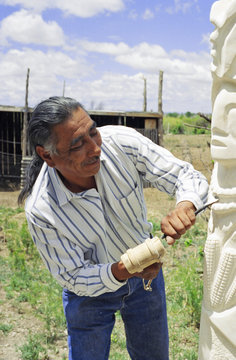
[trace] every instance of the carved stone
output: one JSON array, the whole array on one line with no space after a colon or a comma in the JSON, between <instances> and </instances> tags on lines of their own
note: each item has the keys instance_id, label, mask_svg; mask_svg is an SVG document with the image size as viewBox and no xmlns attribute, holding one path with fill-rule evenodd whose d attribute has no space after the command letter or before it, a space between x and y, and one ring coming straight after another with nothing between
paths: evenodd
<instances>
[{"instance_id":1,"label":"carved stone","mask_svg":"<svg viewBox=\"0 0 236 360\"><path fill-rule=\"evenodd\" d=\"M218 198L219 202L212 206L208 229L208 234L205 246L204 289L200 329L199 352L199 360L236 360L236 354L236 0L219 0L214 3L211 10L210 19L216 28L211 35L212 47L212 63L211 67L212 77L212 131L211 152L214 164L209 193L209 198Z\"/></svg>"}]
</instances>

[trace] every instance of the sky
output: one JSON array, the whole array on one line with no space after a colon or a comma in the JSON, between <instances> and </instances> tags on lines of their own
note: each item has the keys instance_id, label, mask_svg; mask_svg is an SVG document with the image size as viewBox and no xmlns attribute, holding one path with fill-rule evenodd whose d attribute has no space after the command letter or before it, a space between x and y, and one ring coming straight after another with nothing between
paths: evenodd
<instances>
[{"instance_id":1,"label":"sky","mask_svg":"<svg viewBox=\"0 0 236 360\"><path fill-rule=\"evenodd\" d=\"M24 106L27 68L30 68L28 104L32 107L50 96L63 95L75 98L83 104L86 109L99 109L117 111L143 111L143 100L144 78L147 83L147 111L158 111L158 92L159 72L163 70L163 113L174 112L211 112L211 87L212 81L210 69L211 62L209 37L214 28L209 19L211 7L214 1L206 0L0 0L0 105Z\"/></svg>"}]
</instances>

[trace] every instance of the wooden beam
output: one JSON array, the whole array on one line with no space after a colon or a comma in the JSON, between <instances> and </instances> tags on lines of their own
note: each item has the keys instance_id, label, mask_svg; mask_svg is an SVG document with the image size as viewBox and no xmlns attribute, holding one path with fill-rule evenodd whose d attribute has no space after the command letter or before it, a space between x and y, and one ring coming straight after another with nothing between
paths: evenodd
<instances>
[{"instance_id":1,"label":"wooden beam","mask_svg":"<svg viewBox=\"0 0 236 360\"><path fill-rule=\"evenodd\" d=\"M27 71L26 84L25 102L24 115L23 128L22 145L22 158L26 157L27 151L27 136L28 118L28 94L29 80L29 76L30 70L28 67Z\"/></svg>"},{"instance_id":2,"label":"wooden beam","mask_svg":"<svg viewBox=\"0 0 236 360\"><path fill-rule=\"evenodd\" d=\"M159 80L158 97L158 114L159 112L162 116L160 120L158 122L158 138L159 145L163 146L163 115L162 100L163 82L163 71L160 70L159 73Z\"/></svg>"},{"instance_id":3,"label":"wooden beam","mask_svg":"<svg viewBox=\"0 0 236 360\"><path fill-rule=\"evenodd\" d=\"M147 110L147 81L145 77L143 75L144 84L143 99L143 112L146 112Z\"/></svg>"}]
</instances>

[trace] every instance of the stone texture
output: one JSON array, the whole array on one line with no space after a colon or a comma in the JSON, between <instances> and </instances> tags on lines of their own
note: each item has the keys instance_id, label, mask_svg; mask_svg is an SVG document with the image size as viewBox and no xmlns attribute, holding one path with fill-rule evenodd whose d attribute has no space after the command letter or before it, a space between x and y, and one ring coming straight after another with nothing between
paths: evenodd
<instances>
[{"instance_id":1,"label":"stone texture","mask_svg":"<svg viewBox=\"0 0 236 360\"><path fill-rule=\"evenodd\" d=\"M211 35L212 49L212 62L211 66L212 78L212 129L211 152L214 163L209 194L209 198L218 198L219 202L212 206L208 229L208 234L205 246L204 289L200 330L199 351L199 360L236 360L236 354L236 0L219 0L212 5L210 20L215 25L215 29Z\"/></svg>"}]
</instances>

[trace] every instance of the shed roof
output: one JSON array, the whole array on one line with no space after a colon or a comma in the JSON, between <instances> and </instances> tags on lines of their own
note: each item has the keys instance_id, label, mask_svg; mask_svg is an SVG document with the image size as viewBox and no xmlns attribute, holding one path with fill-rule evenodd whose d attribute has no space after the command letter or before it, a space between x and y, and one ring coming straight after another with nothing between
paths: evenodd
<instances>
[{"instance_id":1,"label":"shed roof","mask_svg":"<svg viewBox=\"0 0 236 360\"><path fill-rule=\"evenodd\" d=\"M90 115L105 116L112 116L117 117L115 116L130 117L153 118L162 118L162 114L161 114L157 112L153 112L133 111L115 111L95 110L87 110ZM15 106L4 105L0 105L0 111L7 112L23 112L25 111L25 107ZM32 112L33 108L29 107L27 111Z\"/></svg>"}]
</instances>

